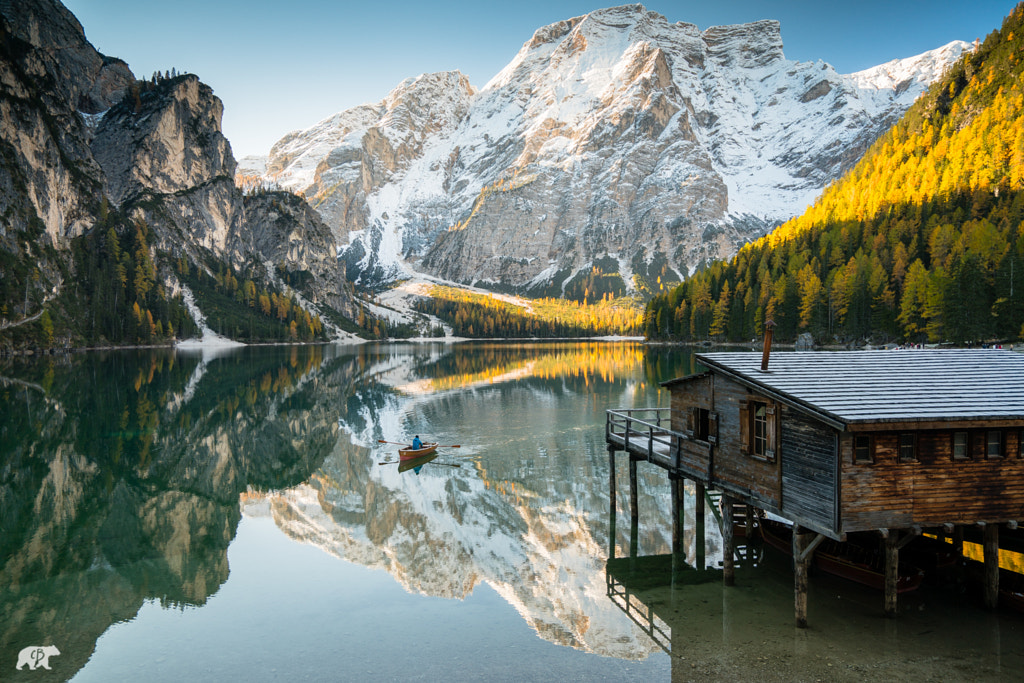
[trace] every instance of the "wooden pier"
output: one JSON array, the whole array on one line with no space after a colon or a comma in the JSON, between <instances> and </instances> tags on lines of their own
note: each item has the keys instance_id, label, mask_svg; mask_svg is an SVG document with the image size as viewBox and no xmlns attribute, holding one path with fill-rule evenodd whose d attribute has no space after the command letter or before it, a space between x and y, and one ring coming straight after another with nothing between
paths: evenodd
<instances>
[{"instance_id":1,"label":"wooden pier","mask_svg":"<svg viewBox=\"0 0 1024 683\"><path fill-rule=\"evenodd\" d=\"M1024 354L996 351L930 351L785 353L715 353L696 356L708 371L664 383L672 394L671 408L607 410L606 431L612 498L614 502L616 453L628 453L631 526L637 525L637 465L645 461L666 471L672 488L674 552L680 544L683 481L694 481L700 507L711 497L719 503L723 548L722 581L729 586L735 581L733 532L737 516L751 530L754 508L791 523L796 625L807 626L807 573L817 547L826 540L845 541L852 535L872 538L884 560L884 614L897 615L900 551L926 531L961 550L965 528L982 534L985 562L985 605L995 609L999 599L999 528L1015 528L1024 514Z\"/></svg>"}]
</instances>

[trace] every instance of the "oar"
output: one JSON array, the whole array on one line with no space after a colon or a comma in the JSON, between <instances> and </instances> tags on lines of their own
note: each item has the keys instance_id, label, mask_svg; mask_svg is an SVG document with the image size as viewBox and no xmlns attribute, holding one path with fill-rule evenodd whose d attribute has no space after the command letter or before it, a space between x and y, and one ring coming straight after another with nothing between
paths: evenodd
<instances>
[{"instance_id":1,"label":"oar","mask_svg":"<svg viewBox=\"0 0 1024 683\"><path fill-rule=\"evenodd\" d=\"M406 442L396 442L379 439L378 442L409 447L410 444ZM438 445L437 448L460 448L462 445Z\"/></svg>"},{"instance_id":2,"label":"oar","mask_svg":"<svg viewBox=\"0 0 1024 683\"><path fill-rule=\"evenodd\" d=\"M425 464L433 464L449 466L454 467L461 467L461 464L442 463L434 462L424 463ZM402 461L383 461L378 463L380 465L397 464Z\"/></svg>"}]
</instances>

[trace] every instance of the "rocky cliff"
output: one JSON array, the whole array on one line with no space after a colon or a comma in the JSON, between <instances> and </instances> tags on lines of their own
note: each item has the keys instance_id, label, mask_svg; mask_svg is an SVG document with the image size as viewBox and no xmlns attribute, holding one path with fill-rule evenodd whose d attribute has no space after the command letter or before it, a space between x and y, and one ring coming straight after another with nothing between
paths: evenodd
<instances>
[{"instance_id":1,"label":"rocky cliff","mask_svg":"<svg viewBox=\"0 0 1024 683\"><path fill-rule=\"evenodd\" d=\"M2 329L29 320L47 306L69 337L90 339L91 330L80 324L90 307L101 305L96 293L112 287L82 280L111 268L94 267L104 255L120 260L122 251L105 236L130 240L140 224L144 255L133 245L120 286L130 291L110 299L124 306L137 299L144 317L176 305L168 298L181 290L180 271L189 262L206 271L244 272L266 291L279 291L316 315L326 306L351 317L355 314L332 234L299 200L283 198L276 207L261 199L247 203L234 184L236 162L221 129L222 102L193 74L138 81L122 61L99 54L87 41L81 25L57 0L29 0L22 2L0 2L0 113L0 211L4 218L0 231ZM137 272L162 287L132 291ZM68 280L76 280L80 292L68 301ZM91 254L93 267L86 276L81 254ZM300 226L304 247L294 248L295 226ZM75 247L77 237L89 240Z\"/></svg>"},{"instance_id":2,"label":"rocky cliff","mask_svg":"<svg viewBox=\"0 0 1024 683\"><path fill-rule=\"evenodd\" d=\"M622 290L652 287L659 278L675 280L710 259L729 256L744 242L803 209L828 182L850 166L882 131L892 124L927 85L968 46L958 42L918 57L845 77L824 63L786 60L777 21L700 29L692 24L672 23L636 4L598 11L539 29L503 71L477 92L457 72L425 75L401 84L384 102L343 112L283 139L270 151L265 178L309 198L341 241L351 276L370 285L416 269L451 280L555 295L593 268L620 275Z\"/></svg>"}]
</instances>

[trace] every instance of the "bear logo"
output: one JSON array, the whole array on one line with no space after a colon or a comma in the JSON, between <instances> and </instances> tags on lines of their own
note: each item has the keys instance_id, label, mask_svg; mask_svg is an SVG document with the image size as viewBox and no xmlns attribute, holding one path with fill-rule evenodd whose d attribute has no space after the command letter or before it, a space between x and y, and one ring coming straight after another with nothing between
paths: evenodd
<instances>
[{"instance_id":1,"label":"bear logo","mask_svg":"<svg viewBox=\"0 0 1024 683\"><path fill-rule=\"evenodd\" d=\"M56 646L51 645L49 646L31 646L23 648L19 653L16 669L21 670L27 664L30 670L34 670L40 666L50 671L49 658L61 654Z\"/></svg>"}]
</instances>

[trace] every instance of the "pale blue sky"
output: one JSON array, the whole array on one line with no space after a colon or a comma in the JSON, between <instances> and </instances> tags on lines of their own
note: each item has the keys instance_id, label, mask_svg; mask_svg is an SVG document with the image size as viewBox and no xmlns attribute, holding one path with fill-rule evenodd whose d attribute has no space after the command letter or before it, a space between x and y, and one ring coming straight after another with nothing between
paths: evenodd
<instances>
[{"instance_id":1,"label":"pale blue sky","mask_svg":"<svg viewBox=\"0 0 1024 683\"><path fill-rule=\"evenodd\" d=\"M538 27L618 3L576 0L457 1L438 3L420 0L366 0L362 2L311 0L272 2L265 0L64 0L83 25L88 39L103 53L124 59L140 78L171 68L196 73L225 102L224 129L236 156L266 153L274 142L289 131L304 128L336 112L362 103L379 101L402 80L426 72L459 69L479 88L506 65ZM643 5L673 21L685 21L701 27L769 19L780 20L786 58L803 61L826 60L844 74L895 59L912 56L955 40L974 41L999 27L1003 18L1016 4L1014 0L863 0L843 3L826 0L651 0Z\"/></svg>"}]
</instances>

